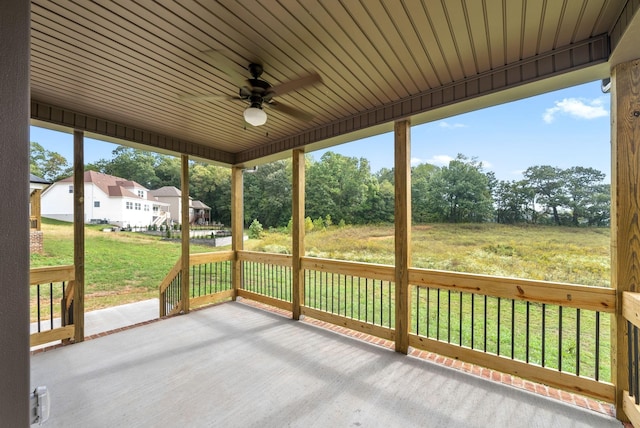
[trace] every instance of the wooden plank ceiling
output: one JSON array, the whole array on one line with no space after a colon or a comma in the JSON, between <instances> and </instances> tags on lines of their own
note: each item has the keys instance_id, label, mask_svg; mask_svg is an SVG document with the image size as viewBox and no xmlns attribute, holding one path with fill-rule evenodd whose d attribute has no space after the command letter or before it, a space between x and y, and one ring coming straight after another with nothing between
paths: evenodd
<instances>
[{"instance_id":1,"label":"wooden plank ceiling","mask_svg":"<svg viewBox=\"0 0 640 428\"><path fill-rule=\"evenodd\" d=\"M225 163L243 162L334 136L333 143L342 142L351 133L402 115L404 110L387 115L369 114L410 99L409 116L440 106L436 103L416 105L416 98L497 70L582 45L612 31L626 3L619 0L359 0L226 0L218 1L196 0L96 0L33 0L32 9L31 96L36 105L33 118L60 125L68 122L43 113L43 106L54 107L144 132L150 132L181 142L176 151L193 152L193 147L212 148L200 155ZM263 79L274 85L316 71L323 81L276 97L277 102L313 114L313 119L304 121L267 107L268 123L260 127L245 125L242 113L249 103L223 98L237 95L251 61L264 65ZM608 51L603 53L587 44L587 58L560 70L551 69L548 74L569 71L607 60ZM150 138L136 137L134 131L123 138L155 145ZM354 126L343 126L349 118L361 118ZM185 95L219 96L199 99L185 99ZM319 132L333 125L335 132ZM202 54L213 49L215 56ZM516 79L515 85L527 80Z\"/></svg>"}]
</instances>

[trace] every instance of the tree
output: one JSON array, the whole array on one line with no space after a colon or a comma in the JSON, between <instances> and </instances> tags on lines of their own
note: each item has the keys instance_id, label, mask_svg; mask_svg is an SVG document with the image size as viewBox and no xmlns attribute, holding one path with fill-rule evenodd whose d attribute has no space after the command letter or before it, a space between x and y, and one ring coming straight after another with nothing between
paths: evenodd
<instances>
[{"instance_id":1,"label":"tree","mask_svg":"<svg viewBox=\"0 0 640 428\"><path fill-rule=\"evenodd\" d=\"M588 217L588 207L597 201L595 200L599 198L595 194L601 191L601 182L605 179L605 174L593 168L588 168L577 166L563 171L563 175L567 197L567 205L572 213L572 225L577 226L579 225L580 218L584 218Z\"/></svg>"},{"instance_id":2,"label":"tree","mask_svg":"<svg viewBox=\"0 0 640 428\"><path fill-rule=\"evenodd\" d=\"M524 223L530 221L533 215L533 207L534 193L525 180L518 181L499 181L496 186L493 192L496 212L496 222L501 223L509 224Z\"/></svg>"},{"instance_id":3,"label":"tree","mask_svg":"<svg viewBox=\"0 0 640 428\"><path fill-rule=\"evenodd\" d=\"M49 181L54 182L67 177L73 174L72 169L65 158L61 154L44 149L38 142L31 142L30 147L30 172L35 175L45 179Z\"/></svg>"},{"instance_id":4,"label":"tree","mask_svg":"<svg viewBox=\"0 0 640 428\"><path fill-rule=\"evenodd\" d=\"M134 181L150 189L158 188L161 181L157 176L155 170L159 155L144 151L124 146L119 146L112 152L115 157L111 160L101 160L92 165L98 171L107 174L123 178Z\"/></svg>"},{"instance_id":5,"label":"tree","mask_svg":"<svg viewBox=\"0 0 640 428\"><path fill-rule=\"evenodd\" d=\"M367 197L375 194L374 184L375 178L371 175L369 163L365 158L348 157L329 151L324 154L319 162L311 163L307 171L306 190L306 211L311 218L324 217L328 214L336 221L344 220L347 224L362 224L370 222L371 216L376 214L376 207L372 200L367 201Z\"/></svg>"},{"instance_id":6,"label":"tree","mask_svg":"<svg viewBox=\"0 0 640 428\"><path fill-rule=\"evenodd\" d=\"M459 153L455 160L450 161L448 166L443 167L434 174L429 182L427 198L428 198L427 207L434 220L452 222L483 222L491 219L493 212L492 199L489 184L489 177L483 171L482 163L474 159L470 159Z\"/></svg>"},{"instance_id":7,"label":"tree","mask_svg":"<svg viewBox=\"0 0 640 428\"><path fill-rule=\"evenodd\" d=\"M431 179L440 169L432 164L423 163L413 167L411 173L412 216L412 220L418 223L422 223L434 220L434 214L430 211L429 196L429 188Z\"/></svg>"},{"instance_id":8,"label":"tree","mask_svg":"<svg viewBox=\"0 0 640 428\"><path fill-rule=\"evenodd\" d=\"M257 217L264 227L282 227L286 226L292 212L291 179L291 160L281 160L261 165L256 171L244 173L244 219L246 223Z\"/></svg>"},{"instance_id":9,"label":"tree","mask_svg":"<svg viewBox=\"0 0 640 428\"><path fill-rule=\"evenodd\" d=\"M559 211L559 207L567 205L567 199L564 189L562 169L546 165L541 166L534 166L527 168L523 174L529 185L534 191L536 196L535 203L544 206L546 211L551 211L555 225L560 225L561 221ZM537 221L534 217L534 223Z\"/></svg>"},{"instance_id":10,"label":"tree","mask_svg":"<svg viewBox=\"0 0 640 428\"><path fill-rule=\"evenodd\" d=\"M190 196L203 202L211 208L211 220L225 224L230 224L231 220L231 176L230 169L209 164L197 162L190 166L189 191ZM171 162L163 162L168 170L171 166ZM166 183L162 185L170 185L172 184Z\"/></svg>"}]
</instances>

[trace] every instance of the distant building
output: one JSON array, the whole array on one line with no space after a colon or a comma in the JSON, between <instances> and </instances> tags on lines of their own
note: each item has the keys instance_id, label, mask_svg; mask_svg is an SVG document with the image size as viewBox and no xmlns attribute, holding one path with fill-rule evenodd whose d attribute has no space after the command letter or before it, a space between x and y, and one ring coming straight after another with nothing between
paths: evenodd
<instances>
[{"instance_id":1,"label":"distant building","mask_svg":"<svg viewBox=\"0 0 640 428\"><path fill-rule=\"evenodd\" d=\"M168 208L172 221L177 223L181 223L182 215L181 194L181 190L173 186L165 186L158 189L152 190L149 193L157 200L169 204L169 208ZM200 201L189 198L189 220L190 224L211 224L210 214L211 208Z\"/></svg>"},{"instance_id":2,"label":"distant building","mask_svg":"<svg viewBox=\"0 0 640 428\"><path fill-rule=\"evenodd\" d=\"M169 219L169 203L157 200L151 195L148 189L134 181L92 171L85 171L84 176L84 223L99 223L103 222L122 227L148 226L154 224L161 224ZM54 219L73 222L73 197L74 191L73 176L54 183L42 193L42 216Z\"/></svg>"}]
</instances>

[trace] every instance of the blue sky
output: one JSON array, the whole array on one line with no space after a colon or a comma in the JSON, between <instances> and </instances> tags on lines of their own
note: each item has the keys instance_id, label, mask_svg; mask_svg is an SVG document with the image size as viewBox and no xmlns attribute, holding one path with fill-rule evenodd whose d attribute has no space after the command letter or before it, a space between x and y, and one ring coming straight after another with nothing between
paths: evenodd
<instances>
[{"instance_id":1,"label":"blue sky","mask_svg":"<svg viewBox=\"0 0 640 428\"><path fill-rule=\"evenodd\" d=\"M601 92L598 81L478 111L452 117L439 121L411 127L412 164L428 162L440 166L445 165L459 153L482 160L486 170L494 171L499 180L521 180L523 171L531 165L550 165L562 168L577 166L592 167L607 174L606 182L610 182L610 96ZM370 161L372 172L393 167L393 133L388 133L327 149L349 156L365 157ZM45 149L60 153L71 162L73 155L72 135L31 126L31 140L40 143ZM85 142L85 163L91 163L103 158L110 159L115 145L87 138ZM319 159L324 151L312 152L314 158Z\"/></svg>"}]
</instances>

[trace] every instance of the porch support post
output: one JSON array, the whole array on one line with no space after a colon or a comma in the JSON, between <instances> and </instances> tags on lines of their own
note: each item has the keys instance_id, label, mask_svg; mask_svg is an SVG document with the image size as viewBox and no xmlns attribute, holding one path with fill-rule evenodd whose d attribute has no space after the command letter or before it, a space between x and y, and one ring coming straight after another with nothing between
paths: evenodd
<instances>
[{"instance_id":1,"label":"porch support post","mask_svg":"<svg viewBox=\"0 0 640 428\"><path fill-rule=\"evenodd\" d=\"M190 287L189 265L190 253L190 241L189 190L189 159L188 155L182 155L181 158L181 280L182 312L186 314L189 313Z\"/></svg>"},{"instance_id":2,"label":"porch support post","mask_svg":"<svg viewBox=\"0 0 640 428\"><path fill-rule=\"evenodd\" d=\"M41 201L42 189L36 189L31 193L30 197L31 217L35 218L35 228L37 231L41 231Z\"/></svg>"},{"instance_id":3,"label":"porch support post","mask_svg":"<svg viewBox=\"0 0 640 428\"><path fill-rule=\"evenodd\" d=\"M622 296L624 291L640 292L640 126L640 59L619 64L612 68L611 105L612 186L611 223L611 283L617 293L617 310L615 319L612 323L612 378L616 387L616 410L619 420L623 417L622 403L624 389L628 390L628 366L626 321L622 315Z\"/></svg>"},{"instance_id":4,"label":"porch support post","mask_svg":"<svg viewBox=\"0 0 640 428\"><path fill-rule=\"evenodd\" d=\"M304 271L301 267L301 260L305 253L305 247L304 243L305 235L305 154L303 150L293 150L292 193L292 313L292 318L299 321L301 314L301 308L304 301Z\"/></svg>"},{"instance_id":5,"label":"porch support post","mask_svg":"<svg viewBox=\"0 0 640 428\"><path fill-rule=\"evenodd\" d=\"M411 264L411 180L410 157L410 120L396 121L394 126L395 144L394 156L395 184L395 351L407 354L409 346L408 330L409 326L409 268Z\"/></svg>"},{"instance_id":6,"label":"porch support post","mask_svg":"<svg viewBox=\"0 0 640 428\"><path fill-rule=\"evenodd\" d=\"M0 422L5 427L24 427L29 425L30 360L29 351L29 217L28 207L29 185L29 104L30 2L19 0L2 0L0 4L0 102L0 146L2 150L0 157L0 188L2 192L2 202L0 206L0 218L3 224L1 233L3 244L0 248L0 294L2 301L0 312L0 380L2 387L2 398L0 402Z\"/></svg>"},{"instance_id":7,"label":"porch support post","mask_svg":"<svg viewBox=\"0 0 640 428\"><path fill-rule=\"evenodd\" d=\"M236 300L240 288L242 284L242 266L237 252L243 249L244 222L243 201L243 168L239 167L233 167L231 179L231 216L232 250L234 253L234 259L232 263L232 284L234 292L232 299Z\"/></svg>"},{"instance_id":8,"label":"porch support post","mask_svg":"<svg viewBox=\"0 0 640 428\"><path fill-rule=\"evenodd\" d=\"M74 148L73 173L74 225L74 256L75 276L74 285L73 312L74 338L75 342L80 342L84 340L84 298L85 292L84 288L85 282L85 224L84 201L84 132L75 130L73 134Z\"/></svg>"}]
</instances>

